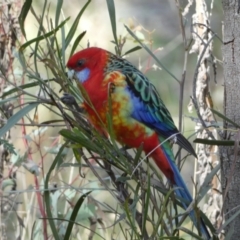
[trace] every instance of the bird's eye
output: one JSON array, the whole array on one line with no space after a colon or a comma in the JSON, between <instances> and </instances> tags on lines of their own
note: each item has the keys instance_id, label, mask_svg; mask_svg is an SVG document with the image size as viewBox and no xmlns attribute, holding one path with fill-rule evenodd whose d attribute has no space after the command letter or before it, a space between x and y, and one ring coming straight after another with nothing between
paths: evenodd
<instances>
[{"instance_id":1,"label":"bird's eye","mask_svg":"<svg viewBox=\"0 0 240 240\"><path fill-rule=\"evenodd\" d=\"M77 64L78 67L82 67L84 65L85 61L82 59L78 61Z\"/></svg>"}]
</instances>

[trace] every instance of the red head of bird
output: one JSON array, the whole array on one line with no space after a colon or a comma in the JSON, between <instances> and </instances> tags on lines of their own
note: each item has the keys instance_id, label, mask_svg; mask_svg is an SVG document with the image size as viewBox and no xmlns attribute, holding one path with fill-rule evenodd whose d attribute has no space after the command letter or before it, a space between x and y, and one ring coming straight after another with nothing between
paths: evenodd
<instances>
[{"instance_id":1,"label":"red head of bird","mask_svg":"<svg viewBox=\"0 0 240 240\"><path fill-rule=\"evenodd\" d=\"M106 65L107 56L106 51L100 48L95 47L91 47L78 52L73 55L69 60L67 64L67 67L75 72L77 79L82 83L95 76L102 72L104 68Z\"/></svg>"}]
</instances>

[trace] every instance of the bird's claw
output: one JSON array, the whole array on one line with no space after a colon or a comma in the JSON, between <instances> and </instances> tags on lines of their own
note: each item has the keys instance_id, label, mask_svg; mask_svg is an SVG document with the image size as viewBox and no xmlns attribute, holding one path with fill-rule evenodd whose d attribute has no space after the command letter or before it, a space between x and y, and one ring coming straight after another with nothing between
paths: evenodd
<instances>
[{"instance_id":1,"label":"bird's claw","mask_svg":"<svg viewBox=\"0 0 240 240\"><path fill-rule=\"evenodd\" d=\"M76 100L75 100L74 96L68 93L63 93L63 96L60 98L61 102L65 104L66 105L73 105L77 104Z\"/></svg>"},{"instance_id":2,"label":"bird's claw","mask_svg":"<svg viewBox=\"0 0 240 240\"><path fill-rule=\"evenodd\" d=\"M63 95L60 99L62 102L63 103L68 106L74 108L76 111L81 112L85 112L82 110L84 109L80 107L77 103L73 95L72 95L68 93L63 93Z\"/></svg>"}]
</instances>

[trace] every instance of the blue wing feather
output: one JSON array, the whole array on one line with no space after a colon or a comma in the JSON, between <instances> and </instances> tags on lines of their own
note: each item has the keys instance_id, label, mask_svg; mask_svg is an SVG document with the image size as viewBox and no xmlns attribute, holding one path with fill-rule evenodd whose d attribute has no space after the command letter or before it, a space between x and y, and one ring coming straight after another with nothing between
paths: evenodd
<instances>
[{"instance_id":1,"label":"blue wing feather","mask_svg":"<svg viewBox=\"0 0 240 240\"><path fill-rule=\"evenodd\" d=\"M156 117L155 113L154 115L154 110L158 112L158 109L150 109L148 105L144 102L142 101L140 97L135 95L133 91L128 87L127 91L131 94L131 98L133 103L134 108L132 113L131 116L138 121L143 123L150 127L150 128L154 129L158 131L165 136L169 137L170 136L176 133L178 133L178 131L176 128L172 128L172 126Z\"/></svg>"},{"instance_id":2,"label":"blue wing feather","mask_svg":"<svg viewBox=\"0 0 240 240\"><path fill-rule=\"evenodd\" d=\"M157 116L156 112L160 111L156 107L152 107L145 103L140 97L135 95L131 88L128 88L129 93L130 92L133 103L134 108L132 113L131 116L138 121L157 131L160 135L169 138L167 137L175 136L177 140L177 143L180 145L196 157L197 157L195 152L192 146L189 142L183 135L179 133L178 129L162 119L161 116Z\"/></svg>"},{"instance_id":3,"label":"blue wing feather","mask_svg":"<svg viewBox=\"0 0 240 240\"><path fill-rule=\"evenodd\" d=\"M118 71L125 75L126 81L128 85L127 91L131 94L132 100L134 103L134 109L132 113L132 117L138 121L144 124L153 129L161 135L167 138L175 135L178 144L196 157L197 157L195 152L192 146L184 136L180 134L173 121L171 115L161 99L155 87L148 79L148 78L135 67L125 59L122 59L110 54L110 60L106 69L107 72Z\"/></svg>"}]
</instances>

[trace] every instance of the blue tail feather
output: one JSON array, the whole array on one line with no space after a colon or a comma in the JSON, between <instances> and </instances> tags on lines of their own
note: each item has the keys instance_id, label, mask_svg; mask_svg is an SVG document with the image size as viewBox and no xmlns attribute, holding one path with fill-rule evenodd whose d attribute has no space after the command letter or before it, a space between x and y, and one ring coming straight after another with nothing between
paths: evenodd
<instances>
[{"instance_id":1,"label":"blue tail feather","mask_svg":"<svg viewBox=\"0 0 240 240\"><path fill-rule=\"evenodd\" d=\"M168 142L166 142L162 144L162 148L166 156L173 171L174 175L174 186L176 187L175 192L176 195L181 198L185 200L181 202L184 209L186 209L193 200L193 199L182 177L181 176L179 171L174 161L174 157L171 149ZM196 227L199 226L202 236L207 240L211 239L211 237L207 228L202 219L200 217L200 223L198 226L197 221L197 219L193 210L188 214Z\"/></svg>"}]
</instances>

